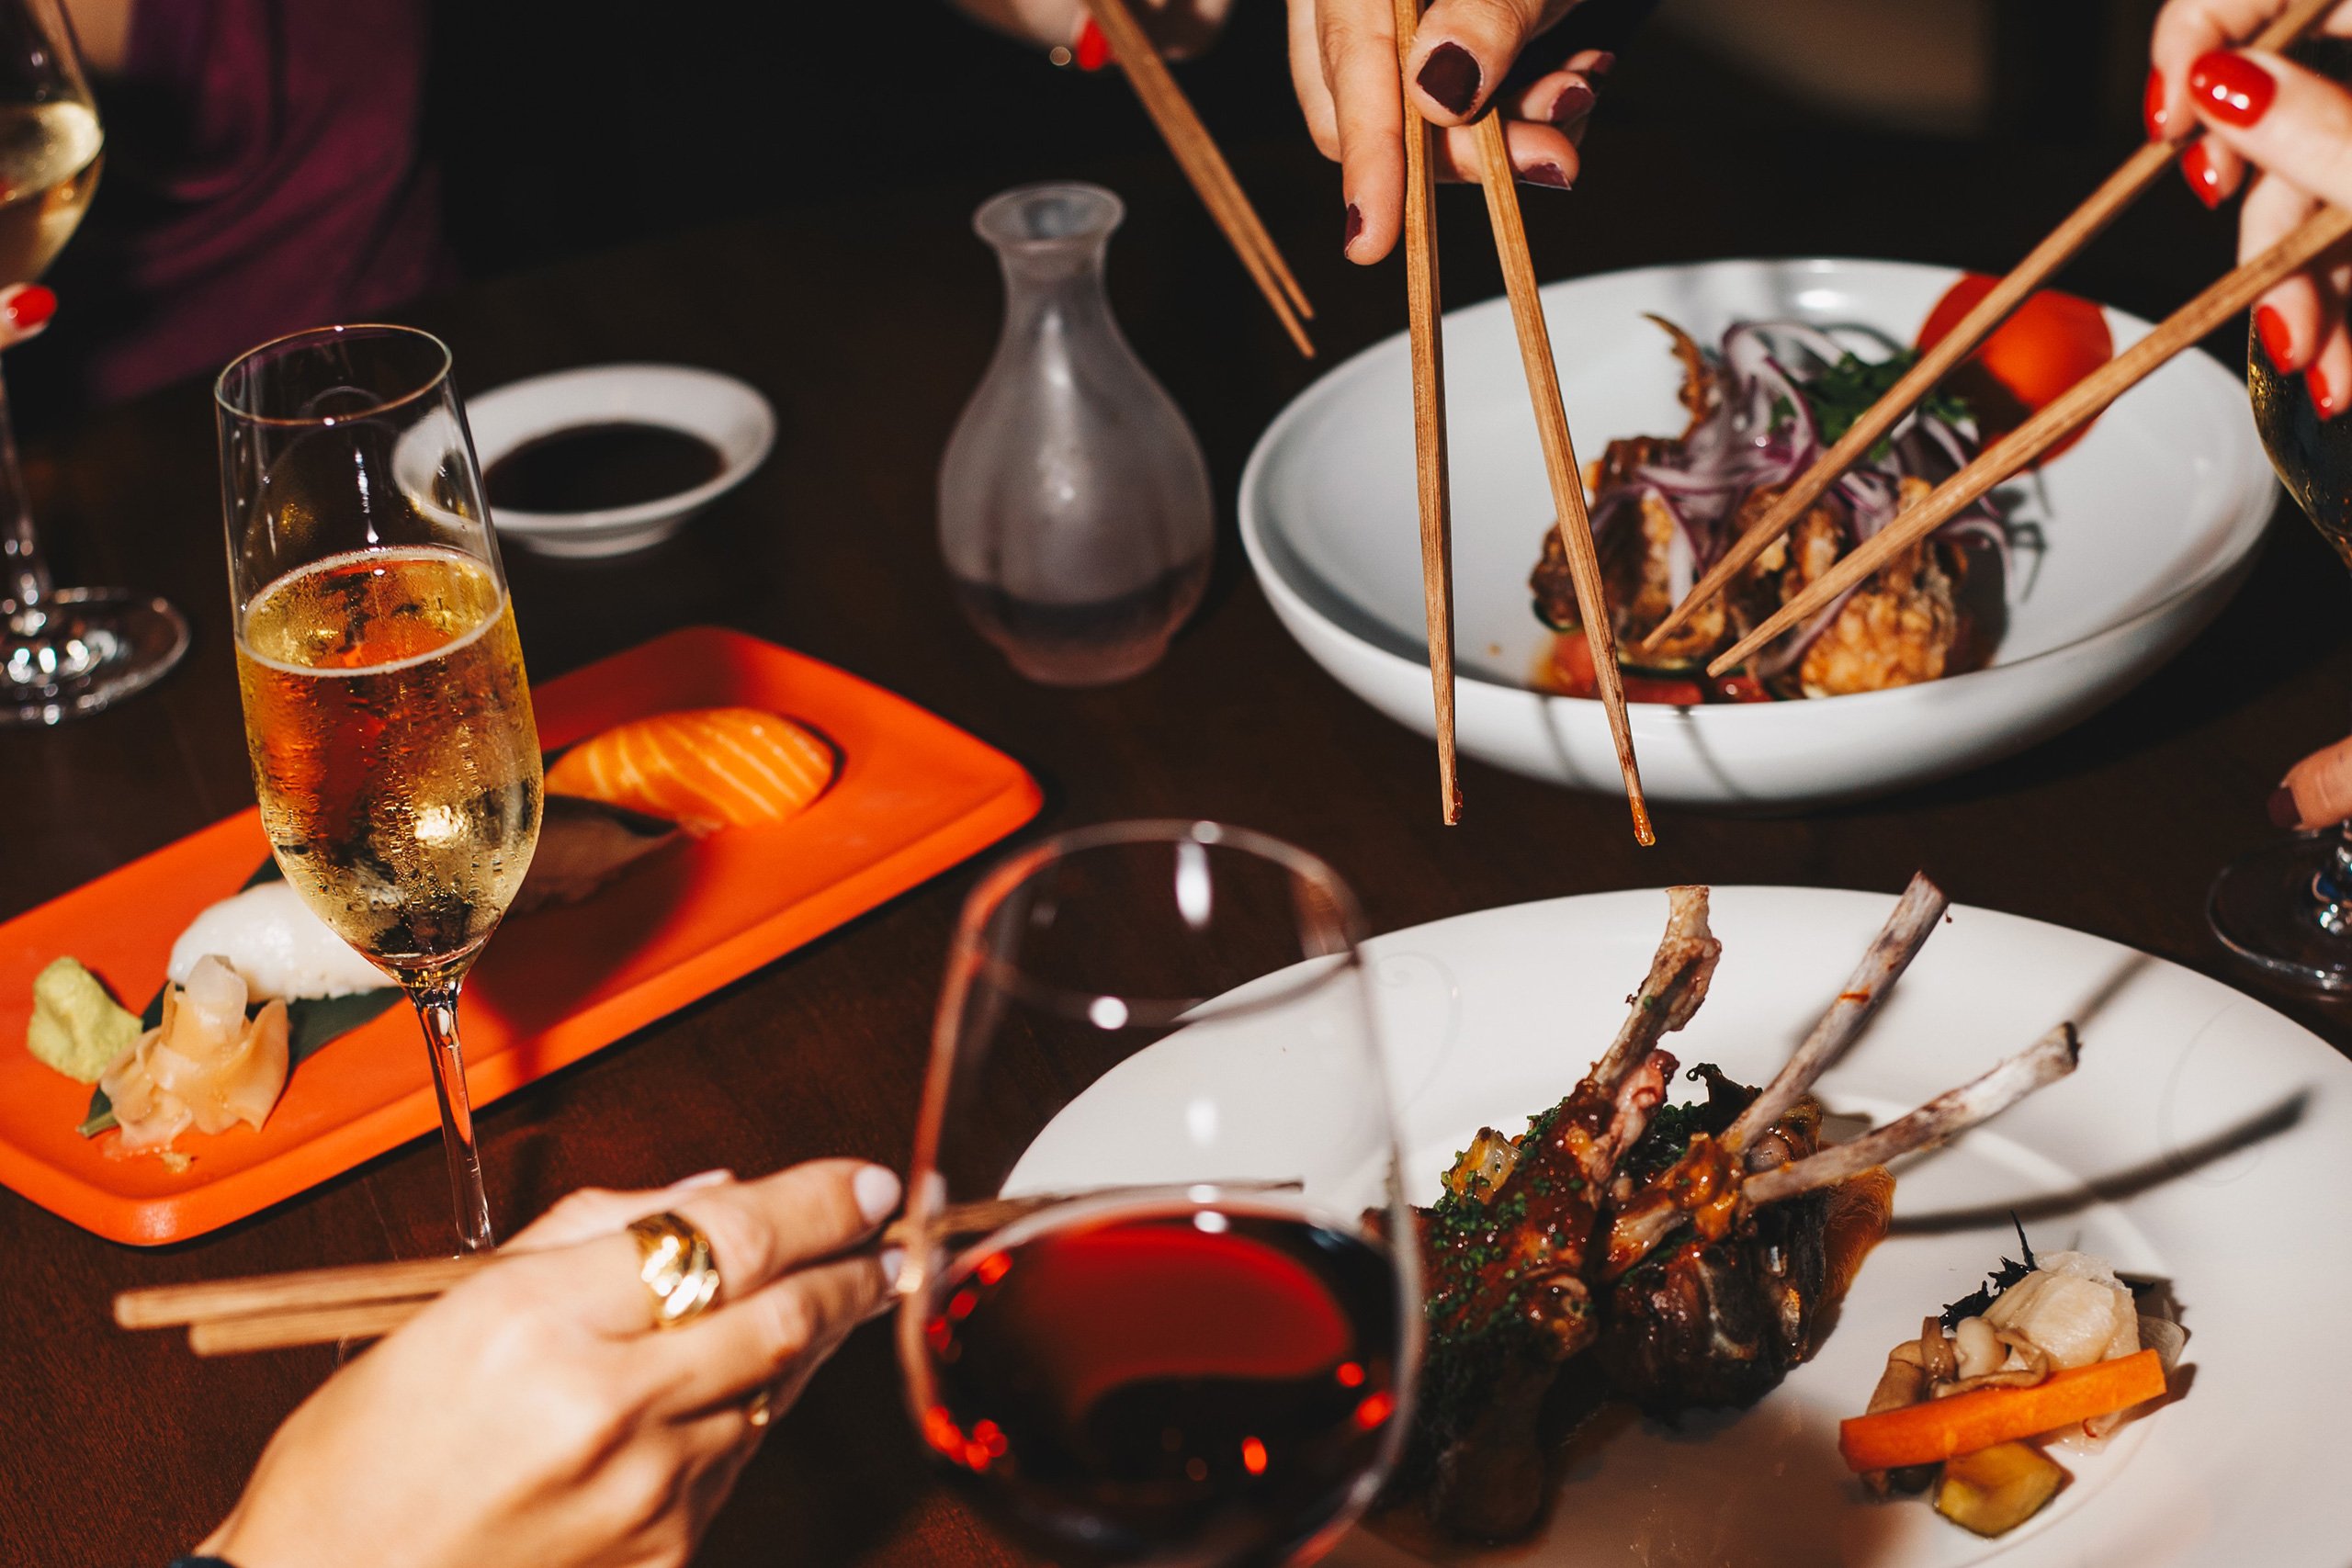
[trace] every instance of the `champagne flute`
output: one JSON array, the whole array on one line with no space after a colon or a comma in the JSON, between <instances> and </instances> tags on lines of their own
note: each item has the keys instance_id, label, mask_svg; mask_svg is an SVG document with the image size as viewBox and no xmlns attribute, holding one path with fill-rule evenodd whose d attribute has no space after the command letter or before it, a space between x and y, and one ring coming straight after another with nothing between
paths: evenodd
<instances>
[{"instance_id":1,"label":"champagne flute","mask_svg":"<svg viewBox=\"0 0 2352 1568\"><path fill-rule=\"evenodd\" d=\"M948 965L910 1187L910 1216L924 1237L902 1264L899 1343L916 1427L955 1482L1015 1538L1063 1565L1179 1563L1211 1568L1306 1562L1329 1545L1372 1499L1402 1442L1420 1333L1419 1267L1358 941L1361 920L1351 894L1322 862L1267 837L1211 822L1114 823L1049 840L993 870L967 902ZM953 1235L944 1207L1001 1193L1060 1195L984 1237Z\"/></svg>"},{"instance_id":2,"label":"champagne flute","mask_svg":"<svg viewBox=\"0 0 2352 1568\"><path fill-rule=\"evenodd\" d=\"M51 724L98 710L152 682L175 665L187 645L187 623L161 598L106 588L55 588L39 542L16 450L5 388L0 386L0 726ZM62 0L0 0L0 285L38 278L76 228L93 196L103 162L103 132Z\"/></svg>"},{"instance_id":3,"label":"champagne flute","mask_svg":"<svg viewBox=\"0 0 2352 1568\"><path fill-rule=\"evenodd\" d=\"M223 370L215 390L237 660L248 745L263 822L280 868L314 913L407 989L430 1050L461 1247L471 1252L493 1246L456 1018L462 981L514 897L532 859L542 816L542 764L515 622L447 348L428 333L373 324L309 331L254 348Z\"/></svg>"},{"instance_id":4,"label":"champagne flute","mask_svg":"<svg viewBox=\"0 0 2352 1568\"><path fill-rule=\"evenodd\" d=\"M2352 989L2352 821L2340 826L2276 840L2233 862L2217 878L2208 897L2208 924L2234 953L2282 981L2330 992ZM2257 428L2274 468L2291 496L2347 565L2352 567L2352 420L2322 420L2297 376L2280 372L2251 329L2248 348L2248 387Z\"/></svg>"}]
</instances>

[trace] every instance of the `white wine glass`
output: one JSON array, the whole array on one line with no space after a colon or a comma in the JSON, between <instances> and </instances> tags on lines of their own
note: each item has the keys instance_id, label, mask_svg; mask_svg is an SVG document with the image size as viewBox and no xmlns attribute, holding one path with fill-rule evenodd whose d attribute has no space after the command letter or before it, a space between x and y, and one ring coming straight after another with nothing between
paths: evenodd
<instances>
[{"instance_id":1,"label":"white wine glass","mask_svg":"<svg viewBox=\"0 0 2352 1568\"><path fill-rule=\"evenodd\" d=\"M1005 1530L1056 1564L1230 1567L1305 1562L1329 1546L1375 1495L1402 1442L1421 1332L1414 1226L1399 1195L1395 1135L1351 892L1321 861L1268 837L1206 821L1110 824L1050 839L993 870L967 900L949 960L909 1191L915 1235L900 1275L899 1348L916 1427L950 1478ZM1041 1190L1056 1196L1009 1218L964 1206Z\"/></svg>"},{"instance_id":2,"label":"white wine glass","mask_svg":"<svg viewBox=\"0 0 2352 1568\"><path fill-rule=\"evenodd\" d=\"M120 589L55 587L39 539L17 453L5 388L0 385L0 726L53 724L98 710L153 682L175 665L188 645L187 623L165 600ZM0 0L0 284L28 283L40 276L75 231L95 192L103 162L103 130L62 0Z\"/></svg>"},{"instance_id":3,"label":"white wine glass","mask_svg":"<svg viewBox=\"0 0 2352 1568\"><path fill-rule=\"evenodd\" d=\"M542 813L542 763L514 618L447 348L429 334L397 326L363 325L308 331L251 350L222 371L215 393L237 661L248 745L262 819L278 865L312 911L409 992L430 1049L461 1247L471 1252L494 1246L456 1021L461 983L518 889L535 850Z\"/></svg>"}]
</instances>

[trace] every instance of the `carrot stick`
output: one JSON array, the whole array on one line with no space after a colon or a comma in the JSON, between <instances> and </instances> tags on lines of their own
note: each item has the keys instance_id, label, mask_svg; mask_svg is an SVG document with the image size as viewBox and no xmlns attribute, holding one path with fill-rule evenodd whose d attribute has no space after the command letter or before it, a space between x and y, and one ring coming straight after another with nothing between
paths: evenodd
<instances>
[{"instance_id":1,"label":"carrot stick","mask_svg":"<svg viewBox=\"0 0 2352 1568\"><path fill-rule=\"evenodd\" d=\"M1841 1421L1839 1447L1846 1463L1858 1472L1934 1462L2064 1427L2142 1403L2165 1393L2165 1377L2158 1352L2148 1349L2086 1367L2058 1371L2041 1384L2025 1388L1989 1388Z\"/></svg>"}]
</instances>

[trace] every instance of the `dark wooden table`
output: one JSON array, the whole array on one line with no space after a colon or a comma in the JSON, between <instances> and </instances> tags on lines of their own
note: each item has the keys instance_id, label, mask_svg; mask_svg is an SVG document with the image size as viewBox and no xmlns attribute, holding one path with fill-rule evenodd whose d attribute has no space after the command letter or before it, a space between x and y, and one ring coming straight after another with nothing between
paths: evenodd
<instances>
[{"instance_id":1,"label":"dark wooden table","mask_svg":"<svg viewBox=\"0 0 2352 1568\"><path fill-rule=\"evenodd\" d=\"M1894 889L1924 866L1962 899L2082 928L2233 979L2199 915L2213 871L2266 836L2262 801L2290 760L2347 729L2346 583L2308 527L2286 515L2233 608L2171 667L2075 731L1994 768L1863 807L1759 821L1665 809L1655 851L1633 846L1620 801L1575 796L1468 763L1464 825L1438 826L1431 747L1375 716L1319 672L1279 629L1227 535L1209 603L1159 670L1106 692L1048 692L1023 684L956 617L933 542L933 477L945 434L993 344L998 298L993 266L965 225L978 188L902 193L691 236L475 288L413 312L453 344L463 387L602 359L682 359L741 375L774 399L782 436L763 472L667 548L628 562L557 567L514 552L512 573L530 668L544 679L682 623L722 622L811 652L902 693L1023 759L1048 789L1039 830L1125 816L1196 813L1254 825L1327 854L1359 887L1379 929L1547 896L1690 880ZM0 1192L0 1562L29 1567L161 1563L220 1518L272 1427L331 1370L323 1351L199 1363L173 1337L114 1332L106 1303L126 1286L432 1252L447 1240L441 1153L423 1139L250 1221L184 1246L147 1252L107 1244ZM481 1120L496 1212L509 1227L578 1184L652 1185L713 1165L752 1173L825 1152L905 1162L933 987L967 866L487 1111ZM169 592L195 624L187 667L119 711L53 733L0 733L0 915L17 913L251 801L232 676L208 395L193 385L90 421L34 455L63 581L124 581ZM1725 141L1634 113L1603 133L1581 191L1527 195L1538 267L1552 276L1662 260L1816 251L2004 265L2110 165L2115 152L1901 142L1793 127ZM886 1336L854 1339L770 1440L712 1536L707 1562L899 1563L1012 1560L931 1482L901 1413ZM1133 217L1113 249L1113 295L1134 342L1191 414L1227 498L1252 439L1315 371L1294 357L1213 230L1161 164L1067 164L1126 193ZM1317 304L1327 364L1402 326L1400 276L1340 262L1341 207L1329 171L1302 147L1238 159ZM2076 287L2149 314L2165 311L2227 264L2227 226L2168 186L2111 233L2073 275ZM1466 302L1499 289L1475 194L1445 197L1449 297ZM2346 1020L2290 1000L2288 1010L2343 1044Z\"/></svg>"}]
</instances>

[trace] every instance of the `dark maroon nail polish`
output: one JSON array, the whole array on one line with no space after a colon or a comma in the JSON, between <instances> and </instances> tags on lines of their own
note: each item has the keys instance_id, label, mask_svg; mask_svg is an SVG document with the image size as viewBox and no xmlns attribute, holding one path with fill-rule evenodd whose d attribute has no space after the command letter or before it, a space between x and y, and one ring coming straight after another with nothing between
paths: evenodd
<instances>
[{"instance_id":1,"label":"dark maroon nail polish","mask_svg":"<svg viewBox=\"0 0 2352 1568\"><path fill-rule=\"evenodd\" d=\"M2273 826L2285 830L2301 827L2301 815L2296 806L2292 790L2285 786L2279 786L2267 800L2267 816Z\"/></svg>"},{"instance_id":2,"label":"dark maroon nail polish","mask_svg":"<svg viewBox=\"0 0 2352 1568\"><path fill-rule=\"evenodd\" d=\"M1426 59L1416 77L1417 84L1431 99L1451 113L1459 116L1467 114L1476 98L1483 74L1476 59L1456 43L1449 41L1439 44Z\"/></svg>"},{"instance_id":3,"label":"dark maroon nail polish","mask_svg":"<svg viewBox=\"0 0 2352 1568\"><path fill-rule=\"evenodd\" d=\"M1617 56L1611 51L1601 51L1587 69L1587 75L1604 75L1611 70L1617 62Z\"/></svg>"},{"instance_id":4,"label":"dark maroon nail polish","mask_svg":"<svg viewBox=\"0 0 2352 1568\"><path fill-rule=\"evenodd\" d=\"M1525 182L1566 190L1571 188L1570 181L1562 168L1557 164L1546 162L1532 165L1523 172L1521 177Z\"/></svg>"},{"instance_id":5,"label":"dark maroon nail polish","mask_svg":"<svg viewBox=\"0 0 2352 1568\"><path fill-rule=\"evenodd\" d=\"M1564 128L1577 123L1588 116L1596 105L1597 97L1591 88L1582 84L1570 84L1560 93L1552 105L1547 117L1553 125Z\"/></svg>"},{"instance_id":6,"label":"dark maroon nail polish","mask_svg":"<svg viewBox=\"0 0 2352 1568\"><path fill-rule=\"evenodd\" d=\"M1351 249L1363 231L1363 218L1357 204L1349 203L1346 209L1343 243L1343 253Z\"/></svg>"}]
</instances>

